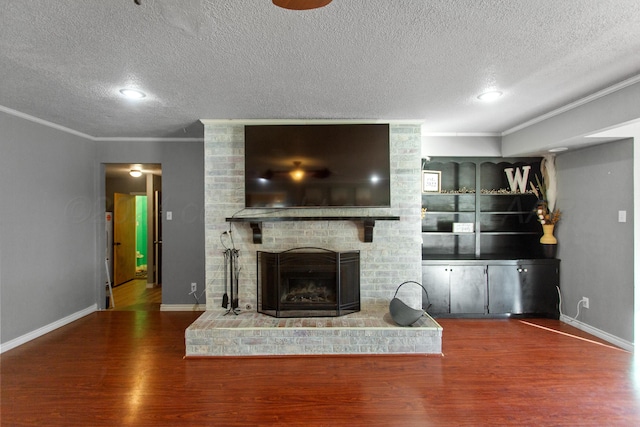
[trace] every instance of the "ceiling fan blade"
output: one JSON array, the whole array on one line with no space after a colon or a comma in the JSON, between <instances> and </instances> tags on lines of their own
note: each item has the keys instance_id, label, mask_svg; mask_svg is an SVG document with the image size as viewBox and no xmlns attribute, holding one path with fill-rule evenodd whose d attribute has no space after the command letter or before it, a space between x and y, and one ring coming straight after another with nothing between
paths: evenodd
<instances>
[{"instance_id":1,"label":"ceiling fan blade","mask_svg":"<svg viewBox=\"0 0 640 427\"><path fill-rule=\"evenodd\" d=\"M318 8L323 7L329 4L333 0L272 0L273 4L280 7L287 9L294 10L306 10Z\"/></svg>"}]
</instances>

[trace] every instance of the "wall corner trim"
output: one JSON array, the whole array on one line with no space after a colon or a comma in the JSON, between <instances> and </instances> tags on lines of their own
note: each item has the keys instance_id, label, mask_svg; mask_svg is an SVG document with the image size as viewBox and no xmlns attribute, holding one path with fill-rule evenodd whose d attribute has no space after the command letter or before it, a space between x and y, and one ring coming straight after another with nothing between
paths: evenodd
<instances>
[{"instance_id":1,"label":"wall corner trim","mask_svg":"<svg viewBox=\"0 0 640 427\"><path fill-rule=\"evenodd\" d=\"M40 328L2 344L0 344L0 354L33 340L57 329L95 312L98 310L97 304L94 304L86 308Z\"/></svg>"},{"instance_id":2,"label":"wall corner trim","mask_svg":"<svg viewBox=\"0 0 640 427\"><path fill-rule=\"evenodd\" d=\"M629 352L634 352L634 344L630 342L615 336L611 334L591 326L566 315L561 315L559 320L577 328L581 330L604 340Z\"/></svg>"}]
</instances>

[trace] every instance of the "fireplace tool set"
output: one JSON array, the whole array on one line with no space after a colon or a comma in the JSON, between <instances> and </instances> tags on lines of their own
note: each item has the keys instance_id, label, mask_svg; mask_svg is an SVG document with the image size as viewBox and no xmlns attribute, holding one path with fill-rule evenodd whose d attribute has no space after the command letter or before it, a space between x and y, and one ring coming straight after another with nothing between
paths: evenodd
<instances>
[{"instance_id":1,"label":"fireplace tool set","mask_svg":"<svg viewBox=\"0 0 640 427\"><path fill-rule=\"evenodd\" d=\"M226 250L223 252L224 258L224 293L222 299L222 307L227 309L227 313L224 315L231 313L238 315L239 313L239 309L238 288L240 268L239 261L239 251L235 248L231 234L231 229L228 232L224 232L223 235L228 235L231 242L231 248L227 247L222 240L222 235L221 237L221 241Z\"/></svg>"}]
</instances>

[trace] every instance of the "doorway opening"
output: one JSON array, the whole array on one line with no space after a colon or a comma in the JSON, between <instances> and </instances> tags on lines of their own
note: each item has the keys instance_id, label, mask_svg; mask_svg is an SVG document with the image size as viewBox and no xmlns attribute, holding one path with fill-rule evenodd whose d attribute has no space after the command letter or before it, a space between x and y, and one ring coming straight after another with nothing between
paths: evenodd
<instances>
[{"instance_id":1,"label":"doorway opening","mask_svg":"<svg viewBox=\"0 0 640 427\"><path fill-rule=\"evenodd\" d=\"M147 216L148 212L147 199L147 195L135 195L135 213L136 217L135 226L135 253L136 251L135 279L147 279L148 257L148 247L147 243L148 233L148 220Z\"/></svg>"},{"instance_id":2,"label":"doorway opening","mask_svg":"<svg viewBox=\"0 0 640 427\"><path fill-rule=\"evenodd\" d=\"M105 265L113 287L112 294L108 291L105 303L105 309L145 311L159 310L162 297L162 276L161 197L161 164L131 164L105 164L105 217L107 240ZM135 170L142 172L137 175L129 173Z\"/></svg>"}]
</instances>

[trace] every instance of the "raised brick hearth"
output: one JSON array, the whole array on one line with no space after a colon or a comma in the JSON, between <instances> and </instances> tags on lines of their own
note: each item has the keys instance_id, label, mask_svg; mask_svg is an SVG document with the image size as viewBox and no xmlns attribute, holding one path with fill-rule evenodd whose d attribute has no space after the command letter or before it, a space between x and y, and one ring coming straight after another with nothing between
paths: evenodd
<instances>
[{"instance_id":1,"label":"raised brick hearth","mask_svg":"<svg viewBox=\"0 0 640 427\"><path fill-rule=\"evenodd\" d=\"M412 327L397 327L383 305L345 316L328 318L276 318L253 312L247 312L237 315L225 315L224 310L208 311L186 330L187 343L185 355L193 357L216 356L265 356L330 354L397 354L440 355L442 351L441 347L442 329L432 318L425 316Z\"/></svg>"}]
</instances>

